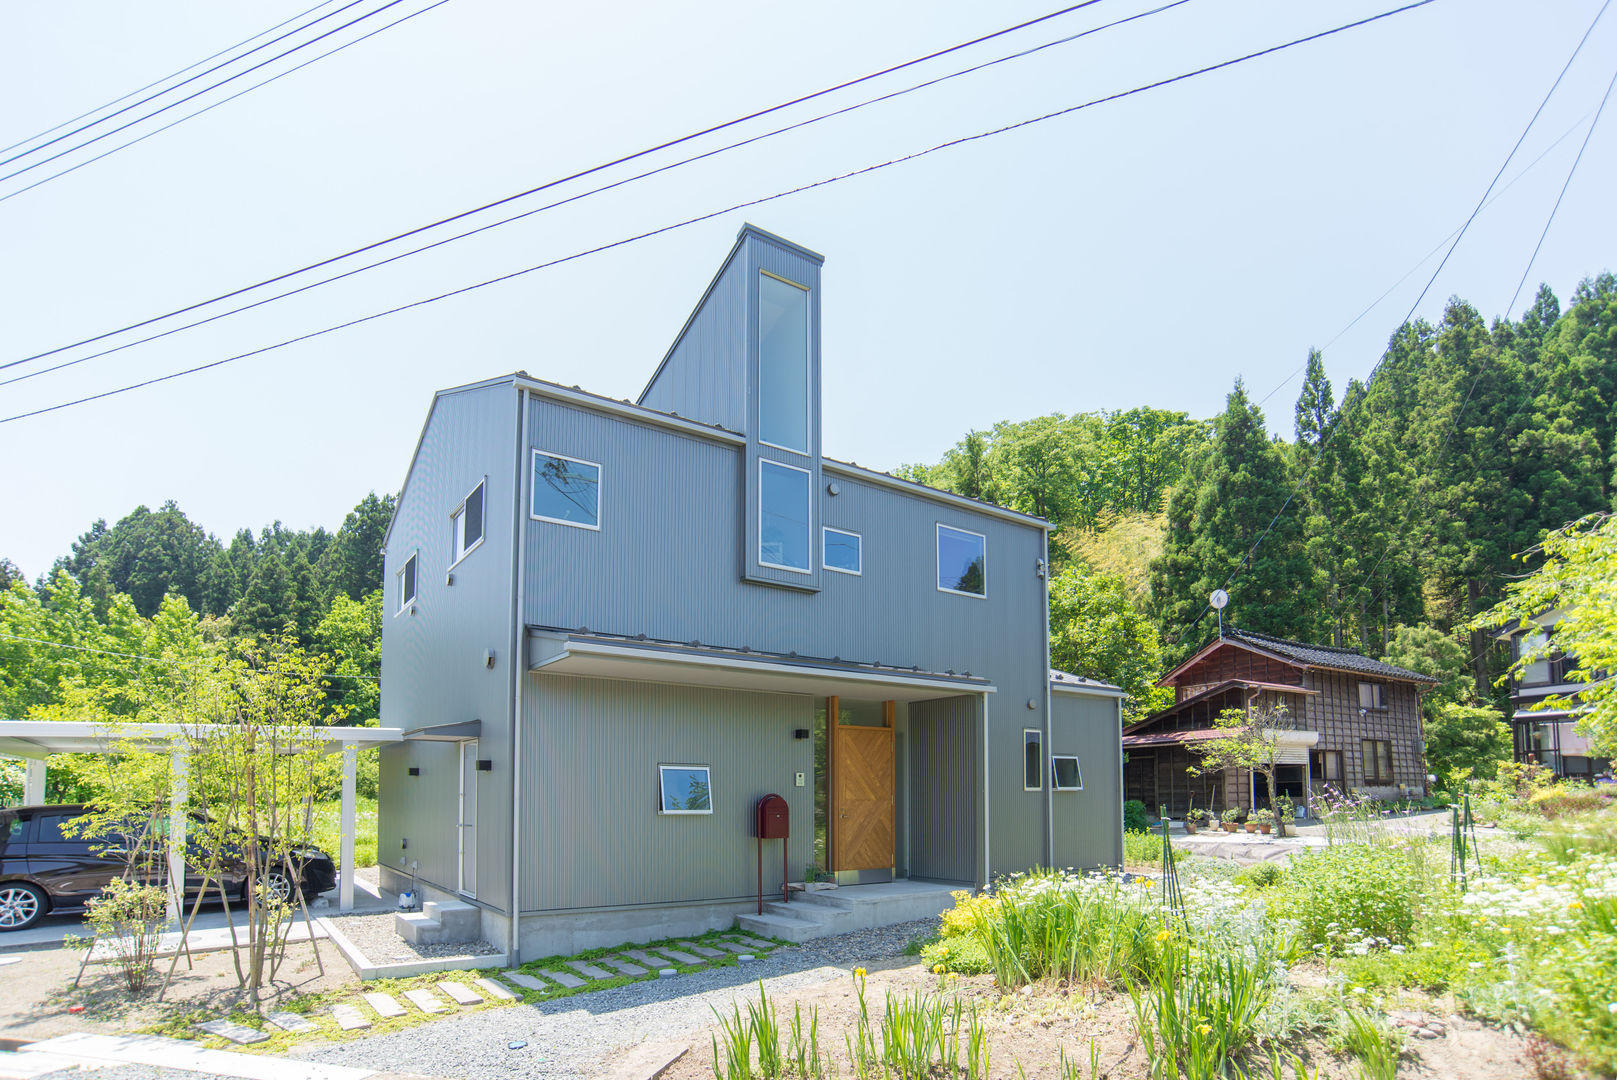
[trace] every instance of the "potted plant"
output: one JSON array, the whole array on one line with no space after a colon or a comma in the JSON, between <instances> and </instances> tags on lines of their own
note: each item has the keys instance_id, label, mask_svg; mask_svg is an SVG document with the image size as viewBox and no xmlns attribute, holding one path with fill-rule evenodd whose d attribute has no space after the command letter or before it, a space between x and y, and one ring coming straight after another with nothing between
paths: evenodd
<instances>
[{"instance_id":1,"label":"potted plant","mask_svg":"<svg viewBox=\"0 0 1617 1080\"><path fill-rule=\"evenodd\" d=\"M1262 808L1254 811L1248 824L1249 832L1255 823L1259 832L1265 835L1270 834L1275 816L1274 811L1268 808Z\"/></svg>"},{"instance_id":2,"label":"potted plant","mask_svg":"<svg viewBox=\"0 0 1617 1080\"><path fill-rule=\"evenodd\" d=\"M1206 809L1194 808L1186 814L1185 825L1187 834L1195 835L1208 820L1210 815Z\"/></svg>"},{"instance_id":3,"label":"potted plant","mask_svg":"<svg viewBox=\"0 0 1617 1080\"><path fill-rule=\"evenodd\" d=\"M1243 813L1241 809L1236 807L1230 807L1221 814L1223 831L1232 833L1236 832Z\"/></svg>"},{"instance_id":4,"label":"potted plant","mask_svg":"<svg viewBox=\"0 0 1617 1080\"><path fill-rule=\"evenodd\" d=\"M1284 837L1288 829L1295 817L1295 804L1291 796L1281 795L1274 800L1274 813L1275 835Z\"/></svg>"}]
</instances>

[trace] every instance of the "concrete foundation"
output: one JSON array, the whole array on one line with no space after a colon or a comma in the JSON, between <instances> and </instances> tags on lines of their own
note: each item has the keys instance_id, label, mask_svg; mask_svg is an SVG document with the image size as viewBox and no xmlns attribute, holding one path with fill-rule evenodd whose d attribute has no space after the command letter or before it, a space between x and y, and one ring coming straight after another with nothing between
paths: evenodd
<instances>
[{"instance_id":1,"label":"concrete foundation","mask_svg":"<svg viewBox=\"0 0 1617 1080\"><path fill-rule=\"evenodd\" d=\"M553 955L570 955L590 949L697 935L707 931L733 928L738 914L757 910L754 901L746 901L586 911L569 911L550 914L524 914L521 920L519 950L522 961Z\"/></svg>"}]
</instances>

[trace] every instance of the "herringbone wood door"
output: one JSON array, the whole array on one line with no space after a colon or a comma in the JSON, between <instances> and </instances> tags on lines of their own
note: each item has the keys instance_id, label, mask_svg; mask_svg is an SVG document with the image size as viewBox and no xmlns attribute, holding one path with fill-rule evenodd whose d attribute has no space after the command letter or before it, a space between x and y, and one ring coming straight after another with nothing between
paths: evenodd
<instances>
[{"instance_id":1,"label":"herringbone wood door","mask_svg":"<svg viewBox=\"0 0 1617 1080\"><path fill-rule=\"evenodd\" d=\"M833 870L887 869L893 867L895 824L893 731L891 727L869 727L834 725L832 812L834 819Z\"/></svg>"}]
</instances>

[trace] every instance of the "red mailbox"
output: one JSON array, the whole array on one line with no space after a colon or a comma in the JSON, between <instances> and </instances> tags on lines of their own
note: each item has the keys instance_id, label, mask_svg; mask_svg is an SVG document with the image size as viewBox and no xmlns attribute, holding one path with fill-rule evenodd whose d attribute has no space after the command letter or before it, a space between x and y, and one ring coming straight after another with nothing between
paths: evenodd
<instances>
[{"instance_id":1,"label":"red mailbox","mask_svg":"<svg viewBox=\"0 0 1617 1080\"><path fill-rule=\"evenodd\" d=\"M789 836L789 807L787 801L777 794L768 794L759 800L755 808L755 830L758 864L758 913L763 914L763 891L762 846L764 841L777 839L782 842L782 863L783 869L782 902L789 902L787 841Z\"/></svg>"}]
</instances>

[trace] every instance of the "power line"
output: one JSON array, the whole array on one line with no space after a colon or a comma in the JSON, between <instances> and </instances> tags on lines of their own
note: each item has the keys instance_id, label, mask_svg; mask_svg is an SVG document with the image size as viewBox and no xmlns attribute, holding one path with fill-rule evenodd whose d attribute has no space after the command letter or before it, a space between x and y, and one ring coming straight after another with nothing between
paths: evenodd
<instances>
[{"instance_id":1,"label":"power line","mask_svg":"<svg viewBox=\"0 0 1617 1080\"><path fill-rule=\"evenodd\" d=\"M388 2L335 28L310 39L237 73L112 129L93 136L80 143L25 166L0 178L0 184L146 121L284 58L398 5L405 0L388 0ZM9 164L81 132L145 103L141 102L126 107L107 117L55 138L28 151L0 161L0 167ZM364 1L354 0L350 4L316 21L331 17ZM235 61L227 62L185 81L190 82ZM279 41L297 31L293 31L274 41ZM271 42L257 48L263 48L275 42Z\"/></svg>"},{"instance_id":2,"label":"power line","mask_svg":"<svg viewBox=\"0 0 1617 1080\"><path fill-rule=\"evenodd\" d=\"M436 248L709 158L948 81L1178 7L1191 0L1174 0L1164 5L903 88L670 162L412 249L236 308L79 357L0 381L1 387L47 374L155 341L369 271ZM342 260L501 204L496 202L366 246L190 306L81 342L2 364L0 370L41 359L216 303ZM532 191L536 192L566 182L559 179Z\"/></svg>"},{"instance_id":3,"label":"power line","mask_svg":"<svg viewBox=\"0 0 1617 1080\"><path fill-rule=\"evenodd\" d=\"M428 6L408 14L250 86L119 145L6 194L0 196L0 203L11 199L126 149L287 76L441 6L450 0L438 0Z\"/></svg>"},{"instance_id":4,"label":"power line","mask_svg":"<svg viewBox=\"0 0 1617 1080\"><path fill-rule=\"evenodd\" d=\"M0 147L0 153L5 153L45 136L111 107L222 56L331 4L336 0L322 0L322 2L281 22L215 53L125 94L117 98L7 146Z\"/></svg>"},{"instance_id":5,"label":"power line","mask_svg":"<svg viewBox=\"0 0 1617 1080\"><path fill-rule=\"evenodd\" d=\"M201 661L186 662L174 657L159 657L114 650L101 649L80 645L0 632L0 638L95 654L143 660L175 666L196 667ZM380 675L327 673L316 676L317 679L336 679L340 678L379 681Z\"/></svg>"},{"instance_id":6,"label":"power line","mask_svg":"<svg viewBox=\"0 0 1617 1080\"><path fill-rule=\"evenodd\" d=\"M253 350L106 391L0 419L0 425L49 413L204 371L483 288L601 252L607 251L741 210L923 158L945 150L1003 134L1215 72L1427 6L1437 0L1414 0L1401 6L1273 46L1011 124L936 144L920 151L743 202L446 292L367 315Z\"/></svg>"}]
</instances>

